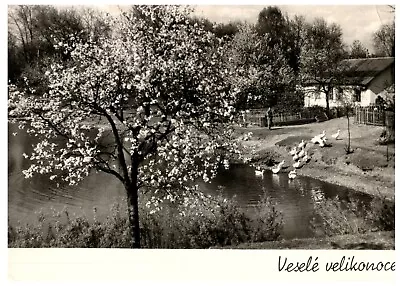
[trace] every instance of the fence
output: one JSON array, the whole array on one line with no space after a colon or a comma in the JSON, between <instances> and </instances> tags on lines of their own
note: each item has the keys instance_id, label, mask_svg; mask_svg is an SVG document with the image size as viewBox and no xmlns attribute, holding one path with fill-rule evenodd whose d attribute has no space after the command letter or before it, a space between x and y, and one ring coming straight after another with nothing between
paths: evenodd
<instances>
[{"instance_id":1,"label":"fence","mask_svg":"<svg viewBox=\"0 0 400 286\"><path fill-rule=\"evenodd\" d=\"M380 126L385 126L387 120L385 120L387 111L386 113L383 109L376 106L368 106L364 107L355 107L355 110L354 123L359 124L373 125Z\"/></svg>"},{"instance_id":2,"label":"fence","mask_svg":"<svg viewBox=\"0 0 400 286\"><path fill-rule=\"evenodd\" d=\"M304 110L304 111L293 113L274 113L272 119L273 125L276 126L294 124L302 124L316 121L316 117L320 115L313 112L309 110ZM252 109L242 113L242 118L243 122L247 125L254 125L262 127L265 127L267 123L266 118L266 113L267 109Z\"/></svg>"}]
</instances>

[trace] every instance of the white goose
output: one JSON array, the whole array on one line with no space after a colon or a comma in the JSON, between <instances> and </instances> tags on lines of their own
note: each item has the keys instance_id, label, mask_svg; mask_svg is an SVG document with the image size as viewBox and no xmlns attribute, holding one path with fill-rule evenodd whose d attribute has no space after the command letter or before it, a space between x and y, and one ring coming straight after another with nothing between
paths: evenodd
<instances>
[{"instance_id":1,"label":"white goose","mask_svg":"<svg viewBox=\"0 0 400 286\"><path fill-rule=\"evenodd\" d=\"M299 159L299 158L298 154L296 154L293 156L293 160L296 161Z\"/></svg>"},{"instance_id":2,"label":"white goose","mask_svg":"<svg viewBox=\"0 0 400 286\"><path fill-rule=\"evenodd\" d=\"M293 155L297 154L297 150L296 146L294 147L293 148L289 153L290 155L295 156Z\"/></svg>"},{"instance_id":3,"label":"white goose","mask_svg":"<svg viewBox=\"0 0 400 286\"><path fill-rule=\"evenodd\" d=\"M255 170L255 175L258 176L263 177L263 175L265 170Z\"/></svg>"},{"instance_id":4,"label":"white goose","mask_svg":"<svg viewBox=\"0 0 400 286\"><path fill-rule=\"evenodd\" d=\"M306 151L304 156L302 160L304 161L302 162L306 162L306 163L310 161L311 157L308 155L307 151Z\"/></svg>"},{"instance_id":5,"label":"white goose","mask_svg":"<svg viewBox=\"0 0 400 286\"><path fill-rule=\"evenodd\" d=\"M317 138L315 143L318 143L320 147L324 147L325 145L326 140L325 142L324 139L320 138Z\"/></svg>"},{"instance_id":6,"label":"white goose","mask_svg":"<svg viewBox=\"0 0 400 286\"><path fill-rule=\"evenodd\" d=\"M315 144L318 143L318 139L319 139L318 135L316 136L314 136L311 140L311 142Z\"/></svg>"},{"instance_id":7,"label":"white goose","mask_svg":"<svg viewBox=\"0 0 400 286\"><path fill-rule=\"evenodd\" d=\"M305 147L306 145L306 143L303 139L302 141L298 146L299 149L301 149Z\"/></svg>"},{"instance_id":8,"label":"white goose","mask_svg":"<svg viewBox=\"0 0 400 286\"><path fill-rule=\"evenodd\" d=\"M297 169L301 167L301 161L300 160L296 162L293 164L293 167Z\"/></svg>"},{"instance_id":9,"label":"white goose","mask_svg":"<svg viewBox=\"0 0 400 286\"><path fill-rule=\"evenodd\" d=\"M290 171L288 175L289 179L294 179L295 178L297 174L296 175L296 170L291 170L293 171Z\"/></svg>"},{"instance_id":10,"label":"white goose","mask_svg":"<svg viewBox=\"0 0 400 286\"><path fill-rule=\"evenodd\" d=\"M326 132L324 129L322 133L317 136L322 139L322 138L326 136Z\"/></svg>"},{"instance_id":11,"label":"white goose","mask_svg":"<svg viewBox=\"0 0 400 286\"><path fill-rule=\"evenodd\" d=\"M284 159L283 161L279 163L276 167L274 167L271 169L274 174L276 174L280 171L282 167L285 162Z\"/></svg>"},{"instance_id":12,"label":"white goose","mask_svg":"<svg viewBox=\"0 0 400 286\"><path fill-rule=\"evenodd\" d=\"M318 142L320 147L325 147L325 142L323 140L319 140L319 142Z\"/></svg>"},{"instance_id":13,"label":"white goose","mask_svg":"<svg viewBox=\"0 0 400 286\"><path fill-rule=\"evenodd\" d=\"M298 153L298 157L301 158L305 155L305 149L304 148Z\"/></svg>"},{"instance_id":14,"label":"white goose","mask_svg":"<svg viewBox=\"0 0 400 286\"><path fill-rule=\"evenodd\" d=\"M340 133L340 129L338 129L337 133L333 134L332 137L333 138L336 140L338 140Z\"/></svg>"}]
</instances>

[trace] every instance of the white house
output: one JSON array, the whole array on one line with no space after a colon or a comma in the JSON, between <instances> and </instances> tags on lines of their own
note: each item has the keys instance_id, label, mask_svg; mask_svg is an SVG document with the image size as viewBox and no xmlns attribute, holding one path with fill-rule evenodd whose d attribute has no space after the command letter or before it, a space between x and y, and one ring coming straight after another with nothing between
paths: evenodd
<instances>
[{"instance_id":1,"label":"white house","mask_svg":"<svg viewBox=\"0 0 400 286\"><path fill-rule=\"evenodd\" d=\"M329 96L329 103L330 107L340 106L342 102L341 99L347 97L348 100L353 101L356 105L363 106L367 106L375 103L376 98L379 96L386 98L388 94L386 90L390 87L394 85L394 57L382 57L380 58L352 59L344 60L343 63L346 67L345 76L348 83L346 86L343 86L333 89ZM314 105L326 107L326 102L325 93L317 90L316 86L311 83L304 87L303 90L305 91L304 102L305 107L316 106Z\"/></svg>"}]
</instances>

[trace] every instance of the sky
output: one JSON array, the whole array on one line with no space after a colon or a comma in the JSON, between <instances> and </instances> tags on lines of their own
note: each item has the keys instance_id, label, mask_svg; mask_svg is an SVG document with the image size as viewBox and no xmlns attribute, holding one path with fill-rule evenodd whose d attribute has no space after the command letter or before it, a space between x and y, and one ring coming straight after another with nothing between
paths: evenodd
<instances>
[{"instance_id":1,"label":"sky","mask_svg":"<svg viewBox=\"0 0 400 286\"><path fill-rule=\"evenodd\" d=\"M386 24L394 19L394 13L391 13L389 7L385 5L378 6L376 5L337 5L333 6L327 5L322 6L310 5L278 5L285 14L286 12L291 19L295 15L301 15L305 16L307 21L311 21L317 17L323 17L329 23L335 22L342 27L344 41L349 45L356 39L361 41L368 49L372 49L372 34L380 28L381 24ZM266 5L260 6L259 5L247 6L196 6L196 14L201 15L213 21L226 23L230 21L237 20L247 21L254 24L257 20L258 14Z\"/></svg>"},{"instance_id":2,"label":"sky","mask_svg":"<svg viewBox=\"0 0 400 286\"><path fill-rule=\"evenodd\" d=\"M378 30L381 25L391 22L394 18L394 13L392 13L390 8L386 5L356 4L358 5L276 5L291 18L295 15L303 15L307 21L311 21L317 17L322 17L329 23L335 22L341 26L345 43L349 45L355 40L359 40L368 48L370 52L373 52L372 36L374 32ZM212 21L226 23L237 20L246 21L254 24L257 20L258 14L263 8L274 4L267 1L265 5L242 5L199 5L195 3L189 3L195 6L195 15L205 17ZM119 10L117 6L105 5L100 5L100 9L111 12L115 12Z\"/></svg>"}]
</instances>

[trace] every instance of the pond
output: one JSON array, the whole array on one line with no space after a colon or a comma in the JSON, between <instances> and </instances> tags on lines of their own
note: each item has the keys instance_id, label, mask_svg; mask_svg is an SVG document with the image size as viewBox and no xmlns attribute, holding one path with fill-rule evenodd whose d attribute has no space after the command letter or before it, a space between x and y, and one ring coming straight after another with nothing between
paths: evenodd
<instances>
[{"instance_id":1,"label":"pond","mask_svg":"<svg viewBox=\"0 0 400 286\"><path fill-rule=\"evenodd\" d=\"M315 215L314 209L316 204L320 202L322 198L333 198L337 196L341 199L347 201L351 198L364 202L368 202L372 199L369 195L351 190L347 188L308 177L298 175L294 180L289 180L287 172L274 174L270 171L265 171L262 177L255 175L255 168L245 165L232 165L229 170L222 170L214 180L209 184L202 183L199 188L206 193L216 193L219 186L223 186L224 194L231 198L234 197L241 206L250 210L259 202L262 197L266 195L274 201L277 205L277 209L282 213L284 222L282 238L299 238L312 237L314 233L309 222Z\"/></svg>"},{"instance_id":2,"label":"pond","mask_svg":"<svg viewBox=\"0 0 400 286\"><path fill-rule=\"evenodd\" d=\"M8 151L8 216L10 225L14 225L19 221L23 223L34 223L36 219L34 213L42 209L46 210L52 207L57 210L61 210L65 205L73 213L80 214L85 213L90 216L93 212L93 208L96 207L99 219L109 214L110 205L126 195L119 181L110 175L93 173L77 186L62 185L58 188L55 182L51 181L46 177L35 176L29 179L24 178L22 171L29 167L29 161L23 158L22 153L30 154L34 138L30 136L13 124L9 124L8 134L9 138ZM277 209L283 213L284 226L282 237L287 238L298 238L314 236L309 223L314 214L314 207L321 197L331 198L337 196L347 200L351 195L364 201L371 199L367 195L358 193L342 187L306 177L297 176L294 180L290 181L286 173L276 174L266 171L262 177L256 176L254 168L244 165L232 165L229 170L222 170L211 183L199 182L200 190L208 194L216 194L220 185L224 188L224 195L230 198L234 196L238 203L244 208L249 210L265 195L272 198L277 204Z\"/></svg>"}]
</instances>

